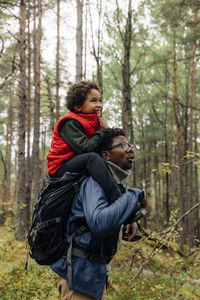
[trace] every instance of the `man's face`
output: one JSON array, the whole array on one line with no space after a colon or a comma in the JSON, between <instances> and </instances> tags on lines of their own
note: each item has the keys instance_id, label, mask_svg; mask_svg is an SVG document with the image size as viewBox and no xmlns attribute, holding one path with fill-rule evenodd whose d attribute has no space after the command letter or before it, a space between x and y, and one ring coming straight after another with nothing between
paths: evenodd
<instances>
[{"instance_id":1,"label":"man's face","mask_svg":"<svg viewBox=\"0 0 200 300\"><path fill-rule=\"evenodd\" d=\"M132 148L128 146L129 144L127 139L123 136L118 136L114 138L113 139L112 148L111 150L107 150L102 153L102 157L103 156L105 160L108 160L117 165L121 168L125 170L127 170L131 169L133 161L134 161L133 148Z\"/></svg>"}]
</instances>

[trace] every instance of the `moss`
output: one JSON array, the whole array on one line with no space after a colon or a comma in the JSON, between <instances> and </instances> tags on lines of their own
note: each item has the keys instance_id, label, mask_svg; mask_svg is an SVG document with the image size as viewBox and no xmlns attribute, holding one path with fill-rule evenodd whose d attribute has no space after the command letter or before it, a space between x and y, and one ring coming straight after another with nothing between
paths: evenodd
<instances>
[{"instance_id":1,"label":"moss","mask_svg":"<svg viewBox=\"0 0 200 300\"><path fill-rule=\"evenodd\" d=\"M196 248L193 255L186 258L181 257L174 251L171 248L162 250L155 250L156 255L153 255L151 260L144 266L143 270L136 279L134 279L144 261L152 252L154 245L151 241L143 240L138 242L132 243L123 242L118 253L113 259L109 278L114 286L114 289L108 286L106 300L141 300L145 299L152 300L164 299L168 300L181 299L200 299L200 287L199 283L200 273L200 266L199 262L200 258L199 249ZM25 242L19 242L14 239L14 230L8 226L0 228L0 267L1 271L0 280L0 299L3 300L54 300L59 299L57 291L57 275L51 271L48 266L40 266L30 259L29 268L29 272L24 271L26 258L26 246Z\"/></svg>"}]
</instances>

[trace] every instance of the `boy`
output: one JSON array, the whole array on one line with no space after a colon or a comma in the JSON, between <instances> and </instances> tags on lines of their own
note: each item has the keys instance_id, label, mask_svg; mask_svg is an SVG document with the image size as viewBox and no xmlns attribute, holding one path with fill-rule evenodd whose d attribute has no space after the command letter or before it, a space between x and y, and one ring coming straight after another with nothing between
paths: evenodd
<instances>
[{"instance_id":1,"label":"boy","mask_svg":"<svg viewBox=\"0 0 200 300\"><path fill-rule=\"evenodd\" d=\"M97 149L103 137L107 127L107 121L101 117L102 107L100 87L95 83L91 81L81 81L74 84L70 87L66 97L67 103L67 108L71 111L58 121L54 129L53 136L49 153L47 157L48 163L48 175L55 177L62 177L65 172L72 172L79 173L85 170L102 186L110 202L115 201L121 194L120 188L113 179L113 178L103 159L96 153L94 153Z\"/></svg>"}]
</instances>

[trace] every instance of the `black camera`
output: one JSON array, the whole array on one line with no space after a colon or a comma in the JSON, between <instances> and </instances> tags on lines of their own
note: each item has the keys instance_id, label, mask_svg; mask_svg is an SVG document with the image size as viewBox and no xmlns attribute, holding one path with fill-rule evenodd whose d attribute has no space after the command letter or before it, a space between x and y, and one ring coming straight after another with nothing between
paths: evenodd
<instances>
[{"instance_id":1,"label":"black camera","mask_svg":"<svg viewBox=\"0 0 200 300\"><path fill-rule=\"evenodd\" d=\"M129 218L126 223L126 224L130 224L138 221L142 218L146 216L148 213L148 211L144 208L139 208L134 215ZM142 234L139 232L137 232L130 241L132 242L140 240L142 238ZM126 240L128 239L124 237L128 237L131 233L132 235L132 231L131 227L128 233L124 233L126 232L126 227L124 224L123 231L123 239ZM141 202L145 197L145 193L143 192L142 191L139 195L139 202Z\"/></svg>"}]
</instances>

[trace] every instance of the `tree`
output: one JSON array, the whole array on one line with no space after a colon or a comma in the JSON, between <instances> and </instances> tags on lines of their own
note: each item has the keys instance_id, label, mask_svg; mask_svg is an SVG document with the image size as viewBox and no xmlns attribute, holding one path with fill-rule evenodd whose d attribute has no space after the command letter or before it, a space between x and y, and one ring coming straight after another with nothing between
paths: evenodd
<instances>
[{"instance_id":1,"label":"tree","mask_svg":"<svg viewBox=\"0 0 200 300\"><path fill-rule=\"evenodd\" d=\"M192 154L193 151L194 131L194 113L193 106L194 108L195 86L195 79L196 63L195 59L196 53L196 38L197 24L198 20L197 17L197 13L198 7L197 7L195 2L194 1L193 8L193 15L192 34L193 38L191 44L192 51L191 64L191 87L190 96L191 94L190 109L189 122L190 126L189 139L189 150ZM190 191L189 195L190 208L194 205L193 195L194 187L193 180L193 176L194 170L193 161L191 161L190 164L190 173L189 171L190 177L189 175L190 180L189 181ZM192 212L189 217L188 224L189 222L189 246L193 248L194 234L194 212Z\"/></svg>"},{"instance_id":2,"label":"tree","mask_svg":"<svg viewBox=\"0 0 200 300\"><path fill-rule=\"evenodd\" d=\"M57 38L56 55L56 120L58 121L60 117L60 98L59 94L60 80L60 0L57 0Z\"/></svg>"},{"instance_id":3,"label":"tree","mask_svg":"<svg viewBox=\"0 0 200 300\"><path fill-rule=\"evenodd\" d=\"M26 201L26 216L28 227L29 225L30 216L31 194L33 174L32 171L33 168L31 156L31 107L32 103L31 94L31 62L32 54L31 56L32 51L31 46L31 32L30 25L31 15L31 11L30 2L28 3L27 24L28 22L27 43L28 47L27 48L27 61L28 59L27 68L27 95L26 114L27 118L26 123L26 134L27 140L26 144L27 146L26 153L27 151L26 164L26 191L25 195Z\"/></svg>"},{"instance_id":4,"label":"tree","mask_svg":"<svg viewBox=\"0 0 200 300\"><path fill-rule=\"evenodd\" d=\"M121 38L123 43L124 49L122 68L122 83L123 81L122 90L122 125L127 134L130 139L131 143L133 143L133 131L132 114L131 95L131 91L130 76L131 78L130 69L130 53L131 49L132 33L132 9L131 5L133 1L129 0L128 7L128 13L126 21L125 30L124 34L121 33Z\"/></svg>"},{"instance_id":5,"label":"tree","mask_svg":"<svg viewBox=\"0 0 200 300\"><path fill-rule=\"evenodd\" d=\"M83 33L82 24L83 6L83 1L81 0L76 0L77 8L77 18L76 37L76 76L75 80L79 82L82 78L82 60L83 42Z\"/></svg>"},{"instance_id":6,"label":"tree","mask_svg":"<svg viewBox=\"0 0 200 300\"><path fill-rule=\"evenodd\" d=\"M16 238L20 240L24 240L27 226L26 221L26 215L24 191L25 175L25 131L26 123L25 125L26 107L26 63L25 50L26 44L25 42L26 38L25 34L26 22L26 0L20 0L20 31L19 46L20 62L19 66L20 70L20 75L19 98L19 129L18 152L18 187L17 206L16 229Z\"/></svg>"},{"instance_id":7,"label":"tree","mask_svg":"<svg viewBox=\"0 0 200 300\"><path fill-rule=\"evenodd\" d=\"M36 5L36 1L34 0L34 55L34 89L35 87L34 93L35 91L34 100L34 128L33 151L32 157L33 161L33 177L34 179L33 184L34 182L33 189L33 194L35 198L38 196L41 185L40 180L40 167L39 150L40 128L40 59L41 55L40 51L41 39L41 32L42 10L42 2L41 0L37 0L37 6ZM36 24L36 15L38 15L38 24ZM38 9L37 14L36 11L36 6Z\"/></svg>"},{"instance_id":8,"label":"tree","mask_svg":"<svg viewBox=\"0 0 200 300\"><path fill-rule=\"evenodd\" d=\"M101 22L102 16L102 0L101 0L97 2L98 18L97 40L97 47L94 45L96 44L94 38L94 29L91 11L90 6L89 9L90 19L91 29L92 47L92 52L94 56L96 62L97 74L97 81L98 85L102 88L103 83L102 82L102 57L101 59L102 53L101 39L102 37L101 26L102 26Z\"/></svg>"}]
</instances>

